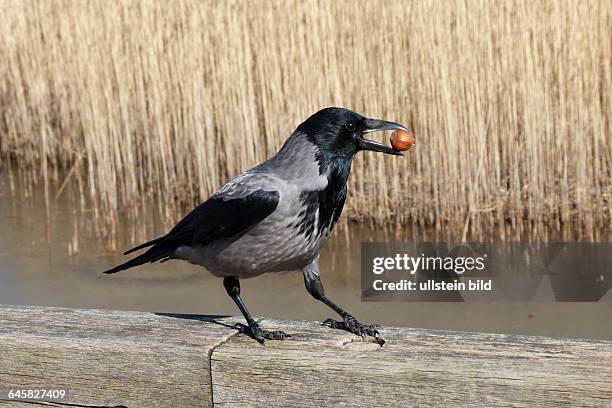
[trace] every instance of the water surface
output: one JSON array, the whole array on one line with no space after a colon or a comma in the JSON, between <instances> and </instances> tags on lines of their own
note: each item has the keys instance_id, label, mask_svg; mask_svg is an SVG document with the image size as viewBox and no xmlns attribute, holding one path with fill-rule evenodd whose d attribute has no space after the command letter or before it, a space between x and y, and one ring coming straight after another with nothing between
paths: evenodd
<instances>
[{"instance_id":1,"label":"water surface","mask_svg":"<svg viewBox=\"0 0 612 408\"><path fill-rule=\"evenodd\" d=\"M136 218L120 217L113 227L105 231L98 228L95 213L80 202L75 186L67 188L56 198L57 190L47 192L47 206L43 188L34 189L28 196L13 178L13 194L6 170L0 170L0 303L149 311L156 312L235 315L239 312L223 288L222 281L198 267L177 261L148 265L112 275L104 275L102 271L127 259L121 255L122 251L163 231L163 218L154 211ZM388 235L351 225L347 234L336 235L322 252L321 265L322 281L330 297L362 321L381 324L440 329L612 339L612 305L610 292L600 303L498 303L476 304L452 303L362 303L360 295L359 245L362 240L387 240ZM243 296L253 315L288 319L321 320L335 315L325 306L314 300L304 289L302 275L298 273L268 274L241 282ZM177 220L165 220L169 224Z\"/></svg>"}]
</instances>

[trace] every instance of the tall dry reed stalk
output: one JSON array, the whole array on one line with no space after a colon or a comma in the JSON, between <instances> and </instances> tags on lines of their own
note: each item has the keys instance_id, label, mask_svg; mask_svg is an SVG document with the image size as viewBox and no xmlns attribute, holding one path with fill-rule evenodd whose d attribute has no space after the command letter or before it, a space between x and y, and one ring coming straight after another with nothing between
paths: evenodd
<instances>
[{"instance_id":1,"label":"tall dry reed stalk","mask_svg":"<svg viewBox=\"0 0 612 408\"><path fill-rule=\"evenodd\" d=\"M439 238L483 238L494 235L507 240L548 238L549 231L569 229L580 240L602 240L610 231L612 188L612 2L608 1L342 1L46 1L0 0L0 147L3 161L14 161L21 174L31 182L79 184L83 202L89 202L100 216L158 201L167 225L177 220L179 210L203 200L229 178L272 155L299 122L318 109L332 105L346 106L372 117L382 117L413 125L419 146L402 160L364 153L354 162L345 217L382 225L433 226Z\"/></svg>"}]
</instances>

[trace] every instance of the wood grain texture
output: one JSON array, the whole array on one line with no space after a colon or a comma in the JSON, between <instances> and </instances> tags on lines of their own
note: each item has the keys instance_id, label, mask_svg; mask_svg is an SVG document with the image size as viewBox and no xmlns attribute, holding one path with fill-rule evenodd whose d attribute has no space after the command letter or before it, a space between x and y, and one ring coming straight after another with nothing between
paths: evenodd
<instances>
[{"instance_id":1,"label":"wood grain texture","mask_svg":"<svg viewBox=\"0 0 612 408\"><path fill-rule=\"evenodd\" d=\"M60 402L95 406L164 407L210 406L212 399L210 383L209 352L237 331L204 318L199 320L162 316L150 313L91 310L78 310L42 307L0 306L0 389L15 388L69 388L69 398Z\"/></svg>"},{"instance_id":2,"label":"wood grain texture","mask_svg":"<svg viewBox=\"0 0 612 408\"><path fill-rule=\"evenodd\" d=\"M38 403L39 406L75 406L180 407L232 406L513 406L521 407L556 406L612 406L612 342L494 334L454 332L401 328L383 328L382 333L387 342L384 347L344 332L323 327L315 322L262 321L263 328L284 330L294 335L293 340L269 341L263 346L234 330L233 324L243 319L187 315L161 315L149 313L33 307L0 306L0 390L10 388L69 388L68 400ZM0 406L21 407L36 406L32 403L0 400Z\"/></svg>"},{"instance_id":3,"label":"wood grain texture","mask_svg":"<svg viewBox=\"0 0 612 408\"><path fill-rule=\"evenodd\" d=\"M380 331L387 342L381 349L377 344L313 323L263 320L264 328L284 330L295 335L295 339L282 342L268 342L263 347L242 336L235 336L212 353L213 391L215 405L240 406L410 406L516 406L521 407L550 406L612 406L612 343L603 341L556 339L543 337L439 331L402 328L387 328Z\"/></svg>"}]
</instances>

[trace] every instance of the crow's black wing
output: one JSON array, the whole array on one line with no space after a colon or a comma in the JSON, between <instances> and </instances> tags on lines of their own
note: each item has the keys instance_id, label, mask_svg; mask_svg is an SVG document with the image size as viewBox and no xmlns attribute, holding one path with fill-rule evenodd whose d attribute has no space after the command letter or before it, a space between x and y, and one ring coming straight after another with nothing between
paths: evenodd
<instances>
[{"instance_id":1,"label":"crow's black wing","mask_svg":"<svg viewBox=\"0 0 612 408\"><path fill-rule=\"evenodd\" d=\"M140 245L126 252L126 254L145 247L152 246L146 252L127 262L104 272L113 273L146 263L158 261L168 257L179 247L183 245L203 245L216 239L228 238L248 230L270 215L277 207L279 200L279 193L275 191L257 190L241 197L225 198L221 196L214 196L196 208L186 216L166 235Z\"/></svg>"},{"instance_id":2,"label":"crow's black wing","mask_svg":"<svg viewBox=\"0 0 612 408\"><path fill-rule=\"evenodd\" d=\"M231 237L251 228L272 213L278 205L279 195L278 191L270 191L258 190L242 197L226 199L214 196L196 208L175 226L165 238L180 245L202 245L216 239Z\"/></svg>"}]
</instances>

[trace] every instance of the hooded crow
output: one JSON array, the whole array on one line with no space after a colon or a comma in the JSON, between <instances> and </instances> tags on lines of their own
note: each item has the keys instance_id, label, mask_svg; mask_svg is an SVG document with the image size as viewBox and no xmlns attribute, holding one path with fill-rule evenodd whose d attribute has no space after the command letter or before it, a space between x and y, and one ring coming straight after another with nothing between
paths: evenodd
<instances>
[{"instance_id":1,"label":"hooded crow","mask_svg":"<svg viewBox=\"0 0 612 408\"><path fill-rule=\"evenodd\" d=\"M344 108L329 107L315 113L298 126L281 148L273 157L229 181L205 202L190 212L167 234L129 250L125 254L149 247L146 252L104 273L115 273L145 263L178 259L202 266L211 273L222 278L225 289L240 310L249 326L244 331L263 344L265 339L283 340L291 336L283 332L263 330L252 317L241 297L239 279L251 278L264 273L297 270L302 270L306 288L313 297L327 305L340 316L342 320L327 319L324 324L333 328L342 329L361 336L372 336L382 345L377 326L362 324L326 296L320 279L319 255L342 211L347 193L347 183L353 158L360 151L366 150L395 155L403 155L383 144L364 138L367 133L386 130L408 130L405 126L392 122L370 119Z\"/></svg>"}]
</instances>

